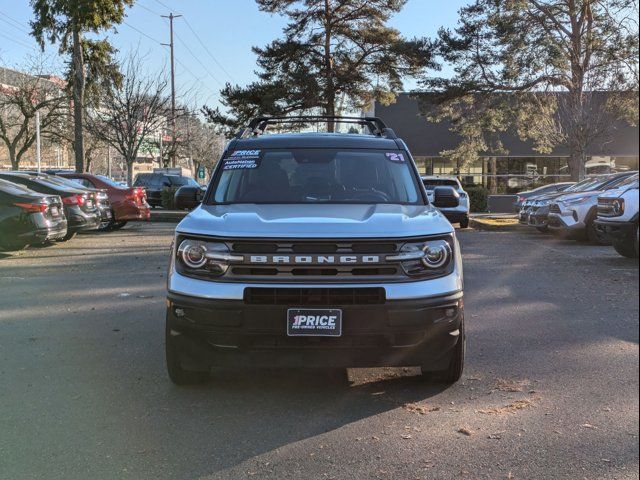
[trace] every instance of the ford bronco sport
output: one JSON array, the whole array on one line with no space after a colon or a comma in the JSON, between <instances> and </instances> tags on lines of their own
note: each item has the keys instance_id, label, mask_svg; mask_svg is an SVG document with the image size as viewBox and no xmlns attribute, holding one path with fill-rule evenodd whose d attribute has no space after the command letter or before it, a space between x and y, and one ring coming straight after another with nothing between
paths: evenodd
<instances>
[{"instance_id":1,"label":"ford bronco sport","mask_svg":"<svg viewBox=\"0 0 640 480\"><path fill-rule=\"evenodd\" d=\"M419 366L428 380L451 383L461 377L465 351L462 260L453 226L429 201L408 148L380 119L372 117L286 117L255 119L228 144L200 205L177 225L170 263L166 320L166 357L169 376L176 385L206 381L211 368L228 366L344 368L348 367ZM263 134L270 124L325 122L355 123L369 130L369 134L311 133ZM434 205L450 202L455 193L442 186L435 194Z\"/></svg>"}]
</instances>

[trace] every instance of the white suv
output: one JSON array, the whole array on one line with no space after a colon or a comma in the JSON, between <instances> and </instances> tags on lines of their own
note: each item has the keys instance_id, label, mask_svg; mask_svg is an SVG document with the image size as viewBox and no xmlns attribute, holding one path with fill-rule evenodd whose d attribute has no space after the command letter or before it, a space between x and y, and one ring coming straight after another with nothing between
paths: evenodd
<instances>
[{"instance_id":1,"label":"white suv","mask_svg":"<svg viewBox=\"0 0 640 480\"><path fill-rule=\"evenodd\" d=\"M616 189L608 191L601 195L598 200L596 225L611 241L615 249L620 255L631 258L638 258L639 252L639 231L638 227L639 207L639 182L637 174L628 179Z\"/></svg>"},{"instance_id":2,"label":"white suv","mask_svg":"<svg viewBox=\"0 0 640 480\"><path fill-rule=\"evenodd\" d=\"M608 239L595 225L597 198L605 191L617 188L628 178L638 173L636 172L625 172L594 177L592 185L579 192L563 195L555 199L549 207L548 224L550 230L565 237L579 239L586 239L592 242L604 245L609 243Z\"/></svg>"},{"instance_id":3,"label":"white suv","mask_svg":"<svg viewBox=\"0 0 640 480\"><path fill-rule=\"evenodd\" d=\"M425 187L429 201L433 203L435 196L435 189L438 187L452 187L457 193L459 197L457 206L447 207L437 207L451 223L459 223L461 228L467 228L469 224L469 212L470 208L468 195L464 190L458 178L451 176L427 176L421 178Z\"/></svg>"}]
</instances>

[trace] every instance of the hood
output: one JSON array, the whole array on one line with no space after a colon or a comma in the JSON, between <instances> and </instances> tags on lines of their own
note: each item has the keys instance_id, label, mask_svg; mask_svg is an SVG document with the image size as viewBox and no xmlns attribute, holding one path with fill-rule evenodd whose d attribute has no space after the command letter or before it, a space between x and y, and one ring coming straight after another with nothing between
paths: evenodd
<instances>
[{"instance_id":1,"label":"hood","mask_svg":"<svg viewBox=\"0 0 640 480\"><path fill-rule=\"evenodd\" d=\"M570 201L574 199L589 197L596 198L603 192L599 190L595 190L596 191L573 192L569 194L562 195L556 199L559 201Z\"/></svg>"},{"instance_id":2,"label":"hood","mask_svg":"<svg viewBox=\"0 0 640 480\"><path fill-rule=\"evenodd\" d=\"M538 195L533 195L527 198L527 200L534 201L548 200L552 200L556 198L565 195L569 195L565 192L552 192L554 193L550 193Z\"/></svg>"},{"instance_id":3,"label":"hood","mask_svg":"<svg viewBox=\"0 0 640 480\"><path fill-rule=\"evenodd\" d=\"M176 228L176 232L235 238L260 238L264 237L281 238L397 238L433 235L453 232L453 227L437 209L430 205L392 205L384 204L374 205L352 204L335 205L320 204L268 205L246 204L234 204L232 205L201 205L184 218Z\"/></svg>"},{"instance_id":4,"label":"hood","mask_svg":"<svg viewBox=\"0 0 640 480\"><path fill-rule=\"evenodd\" d=\"M603 192L599 195L599 198L616 198L620 197L628 191L631 190L638 190L638 187L627 185L622 187L608 190Z\"/></svg>"}]
</instances>

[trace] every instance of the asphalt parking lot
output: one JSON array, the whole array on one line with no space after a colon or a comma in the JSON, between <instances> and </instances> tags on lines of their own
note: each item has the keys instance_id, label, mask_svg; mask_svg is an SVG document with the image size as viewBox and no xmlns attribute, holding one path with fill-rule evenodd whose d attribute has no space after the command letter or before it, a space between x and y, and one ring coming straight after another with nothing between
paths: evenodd
<instances>
[{"instance_id":1,"label":"asphalt parking lot","mask_svg":"<svg viewBox=\"0 0 640 480\"><path fill-rule=\"evenodd\" d=\"M567 478L612 479L638 478L638 262L617 256L613 249L547 238L536 233L463 231L459 233L465 259L468 354L464 380L449 388L423 384L411 369L349 370L348 377L296 371L215 371L210 383L196 387L174 387L166 377L164 361L164 294L167 258L173 224L133 224L116 233L82 235L68 243L0 256L0 479L238 479L247 478L296 479Z\"/></svg>"}]
</instances>

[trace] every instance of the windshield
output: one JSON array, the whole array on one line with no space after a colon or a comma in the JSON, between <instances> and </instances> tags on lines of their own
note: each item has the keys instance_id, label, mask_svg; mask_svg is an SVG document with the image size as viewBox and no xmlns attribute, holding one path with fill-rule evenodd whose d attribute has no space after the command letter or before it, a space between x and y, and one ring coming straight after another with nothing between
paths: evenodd
<instances>
[{"instance_id":1,"label":"windshield","mask_svg":"<svg viewBox=\"0 0 640 480\"><path fill-rule=\"evenodd\" d=\"M199 184L193 179L189 177L177 176L175 177L170 177L171 181L172 184L178 186L186 186L184 185L193 186L199 186Z\"/></svg>"},{"instance_id":2,"label":"windshield","mask_svg":"<svg viewBox=\"0 0 640 480\"><path fill-rule=\"evenodd\" d=\"M110 186L119 188L123 187L121 185L115 182L115 181L108 177L103 175L96 175L101 181Z\"/></svg>"},{"instance_id":3,"label":"windshield","mask_svg":"<svg viewBox=\"0 0 640 480\"><path fill-rule=\"evenodd\" d=\"M213 193L212 203L353 203L424 204L408 155L404 151L315 149L281 150L242 150L232 152L223 162L217 173L212 189Z\"/></svg>"},{"instance_id":4,"label":"windshield","mask_svg":"<svg viewBox=\"0 0 640 480\"><path fill-rule=\"evenodd\" d=\"M608 177L598 177L588 178L577 183L566 189L565 192L577 192L595 190L600 186L610 180L612 178Z\"/></svg>"},{"instance_id":5,"label":"windshield","mask_svg":"<svg viewBox=\"0 0 640 480\"><path fill-rule=\"evenodd\" d=\"M438 186L450 186L458 189L458 181L451 179L423 179L423 183L426 190L434 190Z\"/></svg>"},{"instance_id":6,"label":"windshield","mask_svg":"<svg viewBox=\"0 0 640 480\"><path fill-rule=\"evenodd\" d=\"M607 186L609 188L614 189L612 188L633 187L633 186L637 187L638 181L638 174L637 174L626 177L623 177Z\"/></svg>"}]
</instances>

